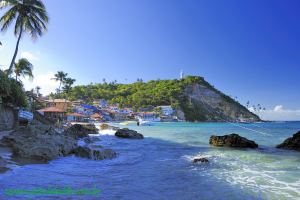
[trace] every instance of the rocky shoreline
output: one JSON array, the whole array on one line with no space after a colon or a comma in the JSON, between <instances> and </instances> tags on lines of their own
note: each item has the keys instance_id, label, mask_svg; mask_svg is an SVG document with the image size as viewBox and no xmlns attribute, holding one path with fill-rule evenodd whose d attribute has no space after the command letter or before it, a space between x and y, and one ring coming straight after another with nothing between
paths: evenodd
<instances>
[{"instance_id":1,"label":"rocky shoreline","mask_svg":"<svg viewBox=\"0 0 300 200\"><path fill-rule=\"evenodd\" d=\"M75 124L68 127L63 130L57 130L52 126L39 123L35 123L24 127L20 127L12 131L7 131L4 135L0 135L0 148L7 148L11 153L11 161L0 156L0 173L4 173L11 169L7 166L13 161L18 164L46 163L51 160L61 157L72 155L88 159L95 160L112 159L117 157L117 153L111 149L94 144L95 142L100 140L98 133L98 129L92 124L85 125L79 124ZM244 148L258 148L258 144L254 141L248 139L237 134L231 134L227 135L219 136L212 135L209 140L209 144L215 147ZM145 137L136 131L125 128L120 128L104 124L103 124L99 127L103 130L108 129L116 131L115 136L121 139L142 139ZM300 131L291 137L285 140L283 143L276 146L277 148L300 151ZM209 162L209 159L202 157L195 157L192 163L205 163ZM91 136L97 134L97 137Z\"/></svg>"},{"instance_id":2,"label":"rocky shoreline","mask_svg":"<svg viewBox=\"0 0 300 200\"><path fill-rule=\"evenodd\" d=\"M20 127L3 136L0 142L0 147L9 149L11 152L11 160L16 161L16 164L22 165L23 161L26 163L46 163L51 160L61 157L72 155L94 160L111 159L116 157L117 153L110 149L99 146L93 145L94 137L90 137L91 134L98 134L98 131L95 126L85 126L78 124L73 125L67 128L63 131L56 130L53 126L36 123L24 127ZM0 157L0 174L9 170L7 166L9 161ZM79 140L84 141L84 145L79 145Z\"/></svg>"}]
</instances>

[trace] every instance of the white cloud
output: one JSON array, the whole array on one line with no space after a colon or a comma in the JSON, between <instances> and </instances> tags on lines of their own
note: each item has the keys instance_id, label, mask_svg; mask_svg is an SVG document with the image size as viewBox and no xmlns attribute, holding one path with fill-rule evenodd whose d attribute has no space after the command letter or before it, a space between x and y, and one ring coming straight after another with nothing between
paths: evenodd
<instances>
[{"instance_id":1,"label":"white cloud","mask_svg":"<svg viewBox=\"0 0 300 200\"><path fill-rule=\"evenodd\" d=\"M278 105L274 107L274 111L277 112L283 111L283 106L282 105Z\"/></svg>"},{"instance_id":2,"label":"white cloud","mask_svg":"<svg viewBox=\"0 0 300 200\"><path fill-rule=\"evenodd\" d=\"M300 121L300 109L293 109L295 110L290 109L286 109L282 106L284 105L278 105L273 108L275 109L263 110L254 112L253 108L249 108L249 110L255 113L261 117L261 119L265 120L282 121Z\"/></svg>"},{"instance_id":3,"label":"white cloud","mask_svg":"<svg viewBox=\"0 0 300 200\"><path fill-rule=\"evenodd\" d=\"M55 92L55 89L58 88L59 84L59 83L51 79L53 78L55 73L53 72L46 72L48 73L34 75L34 77L33 81L29 81L28 79L22 80L24 84L25 89L27 90L31 90L31 89L36 87L37 86L41 87L41 91L40 89L41 94L46 95L50 94L51 92Z\"/></svg>"},{"instance_id":4,"label":"white cloud","mask_svg":"<svg viewBox=\"0 0 300 200\"><path fill-rule=\"evenodd\" d=\"M31 61L38 60L38 57L34 54L30 52L22 52L21 54L21 58L25 58Z\"/></svg>"}]
</instances>

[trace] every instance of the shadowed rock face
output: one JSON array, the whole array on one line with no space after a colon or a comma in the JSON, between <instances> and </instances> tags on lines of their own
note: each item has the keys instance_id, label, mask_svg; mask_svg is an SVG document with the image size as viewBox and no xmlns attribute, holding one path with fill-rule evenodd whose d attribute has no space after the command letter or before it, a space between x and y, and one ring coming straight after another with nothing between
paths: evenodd
<instances>
[{"instance_id":1,"label":"shadowed rock face","mask_svg":"<svg viewBox=\"0 0 300 200\"><path fill-rule=\"evenodd\" d=\"M209 144L219 147L226 147L243 148L257 148L258 146L255 142L247 139L247 138L239 136L238 134L229 134L231 135L218 136L214 136L214 135L210 137Z\"/></svg>"},{"instance_id":2,"label":"shadowed rock face","mask_svg":"<svg viewBox=\"0 0 300 200\"><path fill-rule=\"evenodd\" d=\"M10 169L6 167L6 163L7 164L5 160L1 157L0 158L0 174L5 172L9 170Z\"/></svg>"},{"instance_id":3,"label":"shadowed rock face","mask_svg":"<svg viewBox=\"0 0 300 200\"><path fill-rule=\"evenodd\" d=\"M73 152L76 156L90 159L95 160L111 159L116 157L118 155L113 150L109 149L91 149L90 147L86 146L80 146L76 148Z\"/></svg>"},{"instance_id":4,"label":"shadowed rock face","mask_svg":"<svg viewBox=\"0 0 300 200\"><path fill-rule=\"evenodd\" d=\"M77 142L75 138L67 134L59 133L52 127L47 125L31 125L26 127L21 127L14 131L10 135L2 137L1 143L6 146L12 148L14 157L17 157L33 159L42 160L46 161L51 160L60 156L66 156L77 146Z\"/></svg>"},{"instance_id":5,"label":"shadowed rock face","mask_svg":"<svg viewBox=\"0 0 300 200\"><path fill-rule=\"evenodd\" d=\"M40 124L36 124L18 128L18 129L3 137L0 141L0 146L11 148L13 153L13 159L17 161L26 162L27 164L36 162L43 163L56 158L69 155L74 153L78 156L94 160L111 159L118 155L112 150L103 148L99 145L93 145L93 142L99 140L98 138L87 136L94 130L88 130L84 127L77 124L70 127L65 131L61 133L56 131L52 126ZM7 170L4 160L0 158L0 173ZM87 143L92 145L82 147L78 145L78 139L81 138Z\"/></svg>"},{"instance_id":6,"label":"shadowed rock face","mask_svg":"<svg viewBox=\"0 0 300 200\"><path fill-rule=\"evenodd\" d=\"M122 128L124 129L118 129L115 134L115 136L123 138L136 139L142 139L144 138L142 134L138 133L137 131L131 130L127 128Z\"/></svg>"},{"instance_id":7,"label":"shadowed rock face","mask_svg":"<svg viewBox=\"0 0 300 200\"><path fill-rule=\"evenodd\" d=\"M65 134L66 134L77 139L85 137L88 137L89 134L98 134L98 129L93 125L86 125L86 126L79 124L75 124L65 130Z\"/></svg>"},{"instance_id":8,"label":"shadowed rock face","mask_svg":"<svg viewBox=\"0 0 300 200\"><path fill-rule=\"evenodd\" d=\"M292 150L300 151L300 131L299 131L292 136L293 137L288 138L282 143L276 146L278 148Z\"/></svg>"}]
</instances>

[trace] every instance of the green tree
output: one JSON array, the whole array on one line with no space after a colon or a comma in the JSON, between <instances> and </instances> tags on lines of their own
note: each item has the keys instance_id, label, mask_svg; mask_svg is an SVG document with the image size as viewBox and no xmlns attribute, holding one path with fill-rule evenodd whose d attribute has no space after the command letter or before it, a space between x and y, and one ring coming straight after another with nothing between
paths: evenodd
<instances>
[{"instance_id":1,"label":"green tree","mask_svg":"<svg viewBox=\"0 0 300 200\"><path fill-rule=\"evenodd\" d=\"M17 63L14 64L14 69L15 77L16 81L18 81L18 77L22 76L25 77L27 76L28 77L31 79L33 79L33 74L32 72L33 66L26 58L22 58L20 59L19 59Z\"/></svg>"},{"instance_id":2,"label":"green tree","mask_svg":"<svg viewBox=\"0 0 300 200\"><path fill-rule=\"evenodd\" d=\"M58 71L54 76L56 77L52 78L53 80L58 81L59 81L59 87L57 91L59 92L57 93L61 92L61 87L64 83L64 82L67 77L68 73L64 73L63 71Z\"/></svg>"},{"instance_id":3,"label":"green tree","mask_svg":"<svg viewBox=\"0 0 300 200\"><path fill-rule=\"evenodd\" d=\"M68 77L69 78L65 78L64 83L63 81L64 84L63 89L65 93L66 91L67 95L72 88L73 83L74 84L76 80Z\"/></svg>"},{"instance_id":4,"label":"green tree","mask_svg":"<svg viewBox=\"0 0 300 200\"><path fill-rule=\"evenodd\" d=\"M1 31L6 31L13 22L15 22L14 29L14 33L17 38L17 42L14 54L10 65L8 71L8 75L10 75L17 55L20 41L24 32L28 33L30 37L34 40L43 34L47 30L48 16L44 5L41 0L2 0L0 3L0 10L8 7L8 11L0 18L0 23L2 24Z\"/></svg>"}]
</instances>

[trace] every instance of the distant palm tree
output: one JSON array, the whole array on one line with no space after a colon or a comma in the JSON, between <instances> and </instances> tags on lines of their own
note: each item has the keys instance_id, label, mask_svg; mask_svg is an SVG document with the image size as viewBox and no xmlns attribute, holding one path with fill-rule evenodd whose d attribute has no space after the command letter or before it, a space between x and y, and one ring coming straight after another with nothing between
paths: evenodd
<instances>
[{"instance_id":1,"label":"distant palm tree","mask_svg":"<svg viewBox=\"0 0 300 200\"><path fill-rule=\"evenodd\" d=\"M65 78L64 83L64 85L63 90L67 93L69 93L70 89L71 91L72 86L76 80L71 78Z\"/></svg>"},{"instance_id":2,"label":"distant palm tree","mask_svg":"<svg viewBox=\"0 0 300 200\"><path fill-rule=\"evenodd\" d=\"M22 76L24 77L28 76L31 80L33 77L33 72L32 74L33 65L25 58L21 58L23 59L18 60L18 62L14 64L14 71L16 80L18 81L18 77Z\"/></svg>"},{"instance_id":3,"label":"distant palm tree","mask_svg":"<svg viewBox=\"0 0 300 200\"><path fill-rule=\"evenodd\" d=\"M60 83L59 87L57 91L59 92L61 91L61 87L63 83L64 85L64 82L68 74L69 73L65 73L62 71L58 71L54 76L56 77L52 78L53 80L57 81L61 82Z\"/></svg>"},{"instance_id":4,"label":"distant palm tree","mask_svg":"<svg viewBox=\"0 0 300 200\"><path fill-rule=\"evenodd\" d=\"M8 75L11 74L12 70L18 51L20 39L21 39L23 32L27 32L33 40L42 35L47 29L48 17L44 4L41 0L0 0L0 10L6 8L10 8L0 19L0 23L2 24L1 31L6 31L11 24L15 21L14 30L14 34L18 38L14 54L10 65L8 71Z\"/></svg>"}]
</instances>

